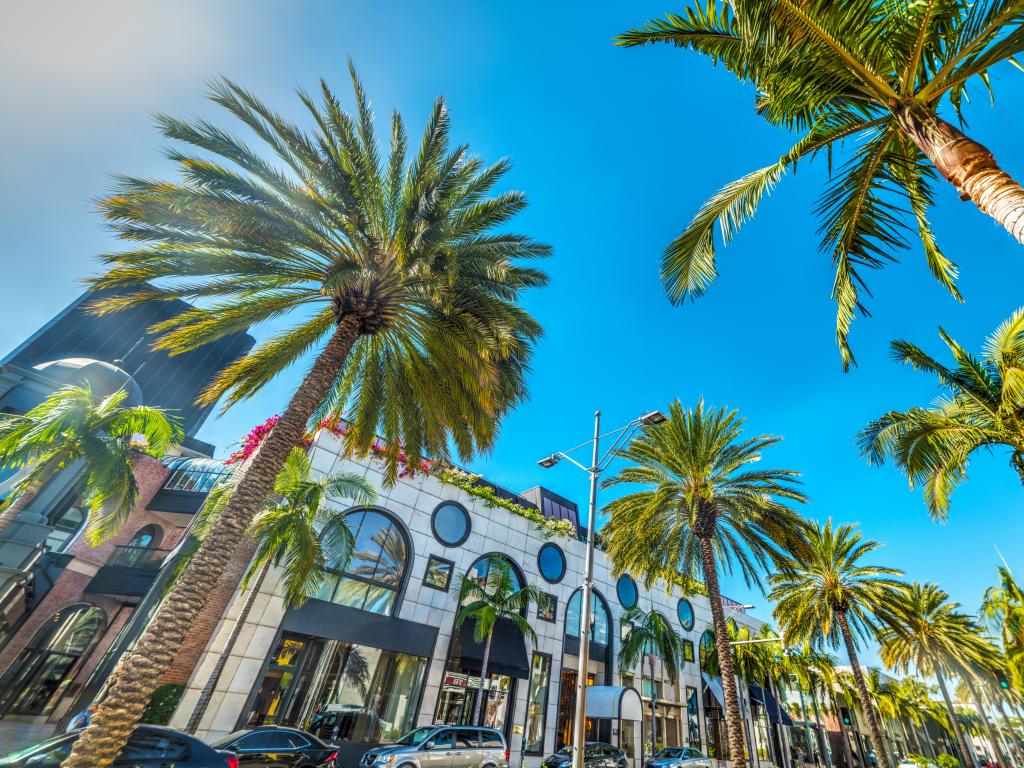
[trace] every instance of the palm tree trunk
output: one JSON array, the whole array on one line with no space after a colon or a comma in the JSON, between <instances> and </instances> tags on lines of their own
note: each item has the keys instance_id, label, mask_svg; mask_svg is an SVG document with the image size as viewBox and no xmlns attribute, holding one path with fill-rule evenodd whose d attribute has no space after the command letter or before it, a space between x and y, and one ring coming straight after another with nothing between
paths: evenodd
<instances>
[{"instance_id":1,"label":"palm tree trunk","mask_svg":"<svg viewBox=\"0 0 1024 768\"><path fill-rule=\"evenodd\" d=\"M983 145L969 138L958 129L919 104L907 103L896 108L895 115L904 133L931 161L943 176L956 187L963 200L972 200L979 209L997 221L1020 243L1024 243L1024 189L1008 174L1000 168L991 152Z\"/></svg>"},{"instance_id":2,"label":"palm tree trunk","mask_svg":"<svg viewBox=\"0 0 1024 768\"><path fill-rule=\"evenodd\" d=\"M295 392L280 419L234 482L233 493L210 533L198 549L188 567L175 582L169 594L131 652L123 656L113 675L113 680L89 725L76 742L71 754L63 763L63 768L107 768L118 755L138 722L154 691L192 627L192 623L236 552L237 545L268 494L291 449L301 443L311 417L330 391L336 375L341 370L360 331L356 318L347 316L342 318L328 342Z\"/></svg>"},{"instance_id":3,"label":"palm tree trunk","mask_svg":"<svg viewBox=\"0 0 1024 768\"><path fill-rule=\"evenodd\" d=\"M813 710L815 715L817 730L817 739L822 755L824 761L827 768L832 768L831 752L826 743L826 736L821 720L816 688L812 681L810 689Z\"/></svg>"},{"instance_id":4,"label":"palm tree trunk","mask_svg":"<svg viewBox=\"0 0 1024 768\"><path fill-rule=\"evenodd\" d=\"M967 743L962 727L957 718L946 684L944 676L941 670L936 670L936 676L947 710L948 715L950 722L950 727L956 740L965 768L969 766L977 767Z\"/></svg>"},{"instance_id":5,"label":"palm tree trunk","mask_svg":"<svg viewBox=\"0 0 1024 768\"><path fill-rule=\"evenodd\" d=\"M844 612L837 612L838 621L846 648L863 710L868 722L873 744L878 754L876 756L880 768L891 768L888 757L886 746L879 726L860 664L853 635ZM866 755L863 755L866 763Z\"/></svg>"},{"instance_id":6,"label":"palm tree trunk","mask_svg":"<svg viewBox=\"0 0 1024 768\"><path fill-rule=\"evenodd\" d=\"M650 672L651 688L651 742L652 746L651 753L653 757L657 749L656 744L656 690L653 654L648 654L648 660Z\"/></svg>"},{"instance_id":7,"label":"palm tree trunk","mask_svg":"<svg viewBox=\"0 0 1024 768\"><path fill-rule=\"evenodd\" d=\"M227 662L247 620L263 582L270 568L271 561L268 559L259 572L256 581L249 587L250 591L233 626L222 651L201 693L188 722L186 729L189 733L195 733L204 715Z\"/></svg>"},{"instance_id":8,"label":"palm tree trunk","mask_svg":"<svg viewBox=\"0 0 1024 768\"><path fill-rule=\"evenodd\" d=\"M482 725L481 719L482 715L482 706L485 693L485 687L486 681L493 635L493 627L486 637L481 667L480 683L474 709L472 720L472 725Z\"/></svg>"},{"instance_id":9,"label":"palm tree trunk","mask_svg":"<svg viewBox=\"0 0 1024 768\"><path fill-rule=\"evenodd\" d=\"M732 765L739 766L744 763L744 743L741 718L735 681L734 667L717 575L715 557L711 538L703 537L700 540L703 573L712 613L724 697L726 708L726 728Z\"/></svg>"},{"instance_id":10,"label":"palm tree trunk","mask_svg":"<svg viewBox=\"0 0 1024 768\"><path fill-rule=\"evenodd\" d=\"M997 761L1002 766L1007 766L1007 761L1000 741L984 708L983 703L969 675L965 674L963 678L971 695L974 704L981 718L991 745L993 750L993 755Z\"/></svg>"},{"instance_id":11,"label":"palm tree trunk","mask_svg":"<svg viewBox=\"0 0 1024 768\"><path fill-rule=\"evenodd\" d=\"M11 525L20 513L26 509L36 497L49 478L41 478L31 484L18 494L9 504L5 506L0 516L0 535Z\"/></svg>"},{"instance_id":12,"label":"palm tree trunk","mask_svg":"<svg viewBox=\"0 0 1024 768\"><path fill-rule=\"evenodd\" d=\"M830 694L835 715L837 719L846 763L846 768L854 768L854 764L847 731L843 719L841 709L838 704L834 691L830 690Z\"/></svg>"}]
</instances>

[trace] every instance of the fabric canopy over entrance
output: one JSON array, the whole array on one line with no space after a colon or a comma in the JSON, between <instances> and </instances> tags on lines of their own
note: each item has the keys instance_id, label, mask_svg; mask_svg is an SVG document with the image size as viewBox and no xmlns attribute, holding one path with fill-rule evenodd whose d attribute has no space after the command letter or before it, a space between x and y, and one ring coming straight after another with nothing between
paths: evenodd
<instances>
[{"instance_id":1,"label":"fabric canopy over entrance","mask_svg":"<svg viewBox=\"0 0 1024 768\"><path fill-rule=\"evenodd\" d=\"M777 700L770 691L756 684L749 684L749 692L751 699L764 706L768 714L769 719L771 723L780 724L787 726L793 726L793 721L789 714L780 706Z\"/></svg>"},{"instance_id":2,"label":"fabric canopy over entrance","mask_svg":"<svg viewBox=\"0 0 1024 768\"><path fill-rule=\"evenodd\" d=\"M711 676L706 672L701 671L706 686L712 693L715 698L718 702L720 706L724 709L725 705L724 700L724 694L720 678Z\"/></svg>"},{"instance_id":3,"label":"fabric canopy over entrance","mask_svg":"<svg viewBox=\"0 0 1024 768\"><path fill-rule=\"evenodd\" d=\"M588 686L586 696L586 713L588 718L603 719L618 719L630 721L639 721L644 719L643 707L640 695L634 688L625 686Z\"/></svg>"},{"instance_id":4,"label":"fabric canopy over entrance","mask_svg":"<svg viewBox=\"0 0 1024 768\"><path fill-rule=\"evenodd\" d=\"M498 619L494 628L488 664L488 674L496 673L525 680L529 679L530 670L523 637L517 628L507 619ZM480 673L482 667L484 645L475 641L474 637L475 621L467 621L460 627L458 637L460 658L464 669Z\"/></svg>"}]
</instances>

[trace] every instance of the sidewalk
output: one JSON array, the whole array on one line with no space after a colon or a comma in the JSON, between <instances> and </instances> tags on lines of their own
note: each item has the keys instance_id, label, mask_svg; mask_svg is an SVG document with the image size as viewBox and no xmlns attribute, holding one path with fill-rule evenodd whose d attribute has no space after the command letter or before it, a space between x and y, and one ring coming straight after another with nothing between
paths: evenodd
<instances>
[{"instance_id":1,"label":"sidewalk","mask_svg":"<svg viewBox=\"0 0 1024 768\"><path fill-rule=\"evenodd\" d=\"M8 719L0 719L0 757L29 746L53 735L55 726L48 723L43 724L17 721Z\"/></svg>"}]
</instances>

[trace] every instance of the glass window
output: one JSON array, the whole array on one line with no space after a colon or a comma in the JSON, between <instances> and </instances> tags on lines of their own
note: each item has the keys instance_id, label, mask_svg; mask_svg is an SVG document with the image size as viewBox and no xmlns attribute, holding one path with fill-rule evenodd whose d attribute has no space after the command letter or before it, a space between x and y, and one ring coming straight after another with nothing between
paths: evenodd
<instances>
[{"instance_id":1,"label":"glass window","mask_svg":"<svg viewBox=\"0 0 1024 768\"><path fill-rule=\"evenodd\" d=\"M505 744L502 737L498 731L484 729L481 733L481 747L485 749L504 749ZM545 689L546 692L546 684Z\"/></svg>"},{"instance_id":2,"label":"glass window","mask_svg":"<svg viewBox=\"0 0 1024 768\"><path fill-rule=\"evenodd\" d=\"M530 680L527 702L527 712L524 738L526 751L530 753L542 753L544 745L544 734L551 661L551 657L544 654L533 653Z\"/></svg>"},{"instance_id":3,"label":"glass window","mask_svg":"<svg viewBox=\"0 0 1024 768\"><path fill-rule=\"evenodd\" d=\"M0 682L0 711L11 714L34 715L48 714L66 685L68 674L80 657L87 652L106 624L106 616L103 609L83 603L58 611L39 628L29 643L18 655Z\"/></svg>"},{"instance_id":4,"label":"glass window","mask_svg":"<svg viewBox=\"0 0 1024 768\"><path fill-rule=\"evenodd\" d=\"M523 585L522 579L520 578L518 569L514 565L508 558L502 555L492 553L481 558L474 563L466 573L466 578L475 581L482 586L486 586L487 580L493 563L501 562L506 564L510 569L515 588L520 590Z\"/></svg>"},{"instance_id":5,"label":"glass window","mask_svg":"<svg viewBox=\"0 0 1024 768\"><path fill-rule=\"evenodd\" d=\"M697 690L689 685L686 689L687 717L687 726L688 730L687 737L688 744L696 751L701 748L701 741L699 717L699 710ZM698 757L704 757L698 751Z\"/></svg>"},{"instance_id":6,"label":"glass window","mask_svg":"<svg viewBox=\"0 0 1024 768\"><path fill-rule=\"evenodd\" d=\"M622 574L617 581L616 586L617 597L620 603L624 608L629 609L635 607L638 601L638 589L634 580L628 574Z\"/></svg>"},{"instance_id":7,"label":"glass window","mask_svg":"<svg viewBox=\"0 0 1024 768\"><path fill-rule=\"evenodd\" d=\"M442 591L448 591L454 565L452 561L446 560L435 555L429 556L423 581L426 586Z\"/></svg>"},{"instance_id":8,"label":"glass window","mask_svg":"<svg viewBox=\"0 0 1024 768\"><path fill-rule=\"evenodd\" d=\"M479 731L475 729L458 729L455 733L455 749L474 748L478 748L480 740Z\"/></svg>"},{"instance_id":9,"label":"glass window","mask_svg":"<svg viewBox=\"0 0 1024 768\"><path fill-rule=\"evenodd\" d=\"M551 583L556 583L562 580L566 571L566 560L562 551L555 543L547 542L540 548L537 559L540 573L545 580Z\"/></svg>"},{"instance_id":10,"label":"glass window","mask_svg":"<svg viewBox=\"0 0 1024 768\"><path fill-rule=\"evenodd\" d=\"M468 538L471 528L470 518L466 510L460 505L453 502L444 502L435 509L432 516L431 524L434 535L441 543L451 547L460 546Z\"/></svg>"},{"instance_id":11,"label":"glass window","mask_svg":"<svg viewBox=\"0 0 1024 768\"><path fill-rule=\"evenodd\" d=\"M234 468L218 460L181 457L164 460L164 464L171 472L163 486L164 490L192 492L206 494L214 487L228 479Z\"/></svg>"},{"instance_id":12,"label":"glass window","mask_svg":"<svg viewBox=\"0 0 1024 768\"><path fill-rule=\"evenodd\" d=\"M691 604L686 598L682 598L678 601L677 608L677 613L680 623L686 631L693 630L694 624L694 612Z\"/></svg>"},{"instance_id":13,"label":"glass window","mask_svg":"<svg viewBox=\"0 0 1024 768\"><path fill-rule=\"evenodd\" d=\"M184 740L158 733L142 731L134 733L130 738L120 754L120 760L184 760L188 754L188 745Z\"/></svg>"},{"instance_id":14,"label":"glass window","mask_svg":"<svg viewBox=\"0 0 1024 768\"><path fill-rule=\"evenodd\" d=\"M426 667L426 658L337 641L286 635L271 662L257 693L246 727L274 724L303 729L326 741L343 741L391 743L411 729Z\"/></svg>"},{"instance_id":15,"label":"glass window","mask_svg":"<svg viewBox=\"0 0 1024 768\"><path fill-rule=\"evenodd\" d=\"M702 670L712 675L718 675L718 669L717 652L714 637L710 630L704 632L700 640L699 650L700 666Z\"/></svg>"},{"instance_id":16,"label":"glass window","mask_svg":"<svg viewBox=\"0 0 1024 768\"><path fill-rule=\"evenodd\" d=\"M328 569L332 571L323 581L314 597L374 613L391 614L404 578L408 555L404 534L390 517L372 510L357 510L346 515L346 521L355 539L355 547L347 559L346 552L338 551L327 554Z\"/></svg>"},{"instance_id":17,"label":"glass window","mask_svg":"<svg viewBox=\"0 0 1024 768\"><path fill-rule=\"evenodd\" d=\"M592 592L591 615L592 620L590 638L592 642L608 645L609 639L610 618L603 601L596 591ZM569 600L566 611L565 631L568 636L580 637L581 591L576 591Z\"/></svg>"},{"instance_id":18,"label":"glass window","mask_svg":"<svg viewBox=\"0 0 1024 768\"><path fill-rule=\"evenodd\" d=\"M437 732L431 740L434 750L443 749L450 749L454 746L456 733L454 729L448 729Z\"/></svg>"},{"instance_id":19,"label":"glass window","mask_svg":"<svg viewBox=\"0 0 1024 768\"><path fill-rule=\"evenodd\" d=\"M684 638L682 642L683 660L687 662L694 662L695 660L694 642Z\"/></svg>"},{"instance_id":20,"label":"glass window","mask_svg":"<svg viewBox=\"0 0 1024 768\"><path fill-rule=\"evenodd\" d=\"M557 597L551 593L540 592L537 602L537 615L538 619L552 623L556 621L557 605Z\"/></svg>"}]
</instances>

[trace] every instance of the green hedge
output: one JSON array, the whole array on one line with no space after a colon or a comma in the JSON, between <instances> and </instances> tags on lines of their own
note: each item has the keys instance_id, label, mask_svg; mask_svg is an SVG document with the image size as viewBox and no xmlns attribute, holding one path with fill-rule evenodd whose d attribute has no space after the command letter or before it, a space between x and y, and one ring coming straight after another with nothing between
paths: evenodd
<instances>
[{"instance_id":1,"label":"green hedge","mask_svg":"<svg viewBox=\"0 0 1024 768\"><path fill-rule=\"evenodd\" d=\"M154 692L142 716L141 722L151 724L164 725L168 724L185 690L185 686L180 684L165 684L158 687Z\"/></svg>"}]
</instances>

